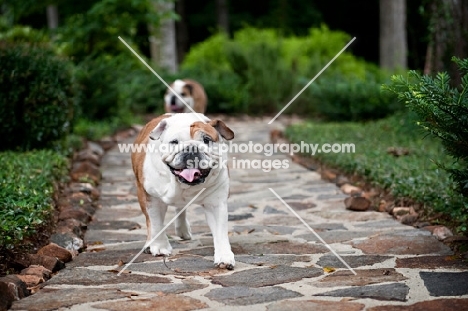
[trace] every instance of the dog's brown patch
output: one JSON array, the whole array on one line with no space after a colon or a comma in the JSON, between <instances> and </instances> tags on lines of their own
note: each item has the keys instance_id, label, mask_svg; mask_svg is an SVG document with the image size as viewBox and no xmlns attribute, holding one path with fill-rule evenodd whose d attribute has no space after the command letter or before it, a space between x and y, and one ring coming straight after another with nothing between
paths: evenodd
<instances>
[{"instance_id":1,"label":"dog's brown patch","mask_svg":"<svg viewBox=\"0 0 468 311\"><path fill-rule=\"evenodd\" d=\"M209 123L205 123L198 121L193 123L190 127L190 135L193 140L197 132L201 131L207 135L210 136L213 141L218 142L219 140L219 133L225 140L230 140L234 138L234 133L223 121L216 119L208 122Z\"/></svg>"},{"instance_id":2,"label":"dog's brown patch","mask_svg":"<svg viewBox=\"0 0 468 311\"><path fill-rule=\"evenodd\" d=\"M199 121L195 121L190 127L190 135L192 139L194 139L197 132L201 131L210 137L213 141L217 142L219 141L219 137L218 133L214 127L209 123L204 123Z\"/></svg>"},{"instance_id":3,"label":"dog's brown patch","mask_svg":"<svg viewBox=\"0 0 468 311\"><path fill-rule=\"evenodd\" d=\"M183 79L183 80L186 84L187 85L183 88L189 90L191 95L194 100L194 104L193 108L195 112L201 113L205 113L207 102L207 97L204 89L201 84L193 80L189 79Z\"/></svg>"}]
</instances>

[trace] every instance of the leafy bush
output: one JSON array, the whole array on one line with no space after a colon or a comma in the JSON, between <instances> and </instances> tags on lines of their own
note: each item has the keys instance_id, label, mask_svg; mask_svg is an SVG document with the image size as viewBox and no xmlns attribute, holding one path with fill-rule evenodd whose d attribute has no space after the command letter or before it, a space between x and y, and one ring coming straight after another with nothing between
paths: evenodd
<instances>
[{"instance_id":1,"label":"leafy bush","mask_svg":"<svg viewBox=\"0 0 468 311\"><path fill-rule=\"evenodd\" d=\"M182 70L191 70L198 69L206 71L214 70L219 71L230 71L231 68L225 53L225 47L230 41L224 33L218 33L213 35L204 41L192 46L189 53L185 57L182 66Z\"/></svg>"},{"instance_id":2,"label":"leafy bush","mask_svg":"<svg viewBox=\"0 0 468 311\"><path fill-rule=\"evenodd\" d=\"M399 113L393 116L377 121L364 123L350 122L332 123L306 122L289 127L286 132L288 139L293 143L307 142L322 145L326 143L348 144L353 143L355 147L355 153L317 153L313 156L326 165L340 169L345 172L363 177L373 184L390 191L395 198L404 202L409 199L423 204L426 210L420 212L432 215L436 212L442 212L450 219L460 232L466 232L468 227L468 212L465 199L457 192L454 184L448 173L437 166L435 160L444 163L452 169L458 169L462 168L459 164L453 163L453 159L445 153L443 147L438 140L428 136L423 139L422 132L416 124L417 117L412 113ZM391 147L409 151L408 155L397 157L387 151Z\"/></svg>"},{"instance_id":3,"label":"leafy bush","mask_svg":"<svg viewBox=\"0 0 468 311\"><path fill-rule=\"evenodd\" d=\"M147 31L143 34L137 33L140 28L146 29L146 25L150 24L157 27L163 19L176 17L172 11L157 9L155 5L164 5L163 1L139 0L100 0L89 3L85 3L78 7L78 11L70 15L65 21L64 26L59 28L56 40L59 43L61 51L66 55L73 56L76 62L80 62L90 57L97 58L101 55L111 55L115 56L128 52L127 48L118 40L118 36L125 38L137 38L136 40L145 40L147 44ZM82 12L78 12L81 8L85 8Z\"/></svg>"},{"instance_id":4,"label":"leafy bush","mask_svg":"<svg viewBox=\"0 0 468 311\"><path fill-rule=\"evenodd\" d=\"M207 107L207 112L243 112L247 110L248 97L245 87L241 78L234 73L226 54L226 48L230 41L224 33L218 33L192 47L186 56L183 63L179 74L181 78L191 78L200 82L203 86L208 96L209 103Z\"/></svg>"},{"instance_id":5,"label":"leafy bush","mask_svg":"<svg viewBox=\"0 0 468 311\"><path fill-rule=\"evenodd\" d=\"M77 97L77 90L73 78L71 65L67 60L57 57L48 49L37 46L21 44L13 44L1 43L0 48L0 62L2 66L0 70L0 134L3 138L0 150L14 149L19 148L25 150L36 148L42 148L51 146L53 142L62 138L70 131L76 113Z\"/></svg>"},{"instance_id":6,"label":"leafy bush","mask_svg":"<svg viewBox=\"0 0 468 311\"><path fill-rule=\"evenodd\" d=\"M308 36L301 37L288 37L283 39L283 45L284 57L287 65L295 71L299 76L306 77L308 81L314 76L351 40L351 36L343 32L329 29L324 24L319 28L310 28ZM322 75L331 76L338 74L348 78L350 77L364 79L369 68L367 63L358 59L345 50Z\"/></svg>"},{"instance_id":7,"label":"leafy bush","mask_svg":"<svg viewBox=\"0 0 468 311\"><path fill-rule=\"evenodd\" d=\"M339 76L335 78L323 77L317 83L313 83L307 93L310 97L310 100L313 104L314 111L321 119L336 121L356 121L380 118L384 117L402 109L395 95L388 92L382 92L380 88L382 81L375 80L375 77L369 76L369 79L362 80L358 79L347 79Z\"/></svg>"},{"instance_id":8,"label":"leafy bush","mask_svg":"<svg viewBox=\"0 0 468 311\"><path fill-rule=\"evenodd\" d=\"M134 114L157 113L157 114L164 113L164 95L166 91L166 86L145 66L138 60L134 59L138 63L134 63L132 67L129 66L128 71L122 71L122 75L117 78L117 85L119 92L118 103L125 111ZM176 79L176 75L169 73L163 69L160 68L155 71L168 83L170 83Z\"/></svg>"},{"instance_id":9,"label":"leafy bush","mask_svg":"<svg viewBox=\"0 0 468 311\"><path fill-rule=\"evenodd\" d=\"M208 101L207 112L210 113L220 112L222 113L243 112L247 111L248 97L246 90L239 77L228 70L217 70L209 71L199 68L183 69L179 74L179 78L190 78L196 80L202 84L208 96Z\"/></svg>"},{"instance_id":10,"label":"leafy bush","mask_svg":"<svg viewBox=\"0 0 468 311\"><path fill-rule=\"evenodd\" d=\"M270 42L275 36L272 31L267 31L261 32L259 37L249 29L237 33L234 37L234 42L227 46L227 57L232 69L241 80L246 92L248 95L249 104L245 105L244 112L251 113L272 113L278 111L292 93L294 85L294 80L290 78L291 72L281 60L282 56L282 47L278 40Z\"/></svg>"},{"instance_id":11,"label":"leafy bush","mask_svg":"<svg viewBox=\"0 0 468 311\"><path fill-rule=\"evenodd\" d=\"M16 244L26 238L36 233L38 228L52 216L51 211L53 207L52 197L54 192L54 183L64 177L67 172L68 160L63 156L50 150L42 150L23 153L9 151L0 153L0 249L5 248L11 248Z\"/></svg>"},{"instance_id":12,"label":"leafy bush","mask_svg":"<svg viewBox=\"0 0 468 311\"><path fill-rule=\"evenodd\" d=\"M101 119L118 114L119 110L118 104L118 90L115 78L122 74L121 69L115 65L115 61L111 58L106 58L93 59L89 58L80 63L77 68L77 79L80 85L82 93L82 104L81 108L83 117L91 119Z\"/></svg>"},{"instance_id":13,"label":"leafy bush","mask_svg":"<svg viewBox=\"0 0 468 311\"><path fill-rule=\"evenodd\" d=\"M102 56L98 58L89 58L78 64L77 77L82 88L83 97L81 110L83 118L93 121L102 120L115 120L120 119L123 125L127 125L128 117L132 114L138 114L159 112L163 112L163 98L166 88L157 77L152 74L141 62L132 55L128 53L115 56ZM173 77L159 70L157 70L167 81L171 81Z\"/></svg>"},{"instance_id":14,"label":"leafy bush","mask_svg":"<svg viewBox=\"0 0 468 311\"><path fill-rule=\"evenodd\" d=\"M242 112L253 113L276 112L294 97L346 44L351 39L346 33L329 30L326 26L310 29L308 36L301 37L293 36L283 37L272 29L259 29L248 27L236 32L232 40L221 34L216 34L191 49L182 65L182 74L187 72L196 74L196 79L207 86L207 93L211 106L212 93L218 102L223 103L224 112ZM307 91L295 100L294 104L286 111L312 115L318 115L332 119L364 119L382 117L398 108L389 96L380 94L380 84L384 82L385 73L381 72L378 68L358 59L345 51L320 77Z\"/></svg>"},{"instance_id":15,"label":"leafy bush","mask_svg":"<svg viewBox=\"0 0 468 311\"><path fill-rule=\"evenodd\" d=\"M422 75L414 71L408 72L408 77L398 76L393 76L391 85L386 87L397 94L399 99L406 104L409 108L417 113L419 117L419 125L425 130L441 140L448 154L452 156L458 161L460 168L455 169L448 166L446 162L438 161L440 166L447 169L451 174L458 186L459 191L466 197L468 197L468 59L462 60L454 57L453 60L459 67L462 74L461 85L454 87L450 87L450 76L446 73L440 73L433 77ZM468 199L467 205L460 213L468 211Z\"/></svg>"},{"instance_id":16,"label":"leafy bush","mask_svg":"<svg viewBox=\"0 0 468 311\"><path fill-rule=\"evenodd\" d=\"M26 27L17 25L12 27L7 28L4 32L0 33L0 41L14 42L33 43L47 43L50 39L46 32L29 27Z\"/></svg>"}]
</instances>

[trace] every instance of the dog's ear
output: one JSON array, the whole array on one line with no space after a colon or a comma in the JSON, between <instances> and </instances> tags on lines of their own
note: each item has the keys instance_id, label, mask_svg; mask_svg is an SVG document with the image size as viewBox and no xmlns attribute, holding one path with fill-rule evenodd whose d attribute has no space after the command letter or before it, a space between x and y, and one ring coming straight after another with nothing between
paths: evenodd
<instances>
[{"instance_id":1,"label":"dog's ear","mask_svg":"<svg viewBox=\"0 0 468 311\"><path fill-rule=\"evenodd\" d=\"M157 126L152 130L149 137L151 140L155 140L159 139L162 134L166 128L167 126L167 124L166 120L161 120Z\"/></svg>"},{"instance_id":2,"label":"dog's ear","mask_svg":"<svg viewBox=\"0 0 468 311\"><path fill-rule=\"evenodd\" d=\"M186 83L185 86L188 90L190 95L192 96L193 94L193 85L189 83Z\"/></svg>"},{"instance_id":3,"label":"dog's ear","mask_svg":"<svg viewBox=\"0 0 468 311\"><path fill-rule=\"evenodd\" d=\"M214 119L216 120L211 120L209 123L212 127L216 129L219 134L225 139L228 140L232 140L234 137L234 132L222 121L218 119Z\"/></svg>"}]
</instances>

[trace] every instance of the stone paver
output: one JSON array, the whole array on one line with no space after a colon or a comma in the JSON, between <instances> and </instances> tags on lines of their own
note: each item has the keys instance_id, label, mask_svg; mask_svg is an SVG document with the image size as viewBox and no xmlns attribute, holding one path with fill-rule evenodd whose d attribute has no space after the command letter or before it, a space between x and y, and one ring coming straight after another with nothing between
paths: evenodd
<instances>
[{"instance_id":1,"label":"stone paver","mask_svg":"<svg viewBox=\"0 0 468 311\"><path fill-rule=\"evenodd\" d=\"M88 248L45 284L44 288L37 293L13 304L12 310L53 310L57 309L84 310L218 310L341 310L463 310L468 308L468 268L466 263L453 257L449 248L425 231L402 225L387 214L373 211L357 212L346 210L343 201L346 196L333 184L323 181L317 173L306 169L291 161L288 155L277 153L270 157L259 154L230 153L231 159L286 160L290 168L264 172L260 169L239 169L230 160L231 189L229 201L229 235L237 263L234 271L220 270L213 266L213 244L210 232L204 218L203 207L191 206L187 212L192 226L193 240L183 241L176 237L174 227L170 227L167 232L174 250L172 256L163 263L161 258L142 253L120 277L115 272L138 253L145 242L146 230L145 219L139 208L129 154L121 154L116 147L105 155L101 168L102 176L100 206L88 228L85 238ZM236 132L236 142L269 143L268 119L252 119L248 121L231 118L223 120ZM273 188L358 274L354 276L267 188ZM169 208L166 221L175 215L174 208ZM282 122L277 120L275 127L281 126Z\"/></svg>"}]
</instances>

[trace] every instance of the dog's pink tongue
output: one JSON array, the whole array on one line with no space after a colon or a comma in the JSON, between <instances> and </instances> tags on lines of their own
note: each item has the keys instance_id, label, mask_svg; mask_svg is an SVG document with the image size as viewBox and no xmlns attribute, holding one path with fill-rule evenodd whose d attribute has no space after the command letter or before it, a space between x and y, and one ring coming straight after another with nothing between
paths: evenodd
<instances>
[{"instance_id":1,"label":"dog's pink tongue","mask_svg":"<svg viewBox=\"0 0 468 311\"><path fill-rule=\"evenodd\" d=\"M183 178L189 182L191 182L196 179L196 177L200 175L200 173L201 173L199 169L192 168L190 169L186 169L182 170L182 171L179 175L183 177Z\"/></svg>"}]
</instances>

